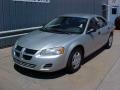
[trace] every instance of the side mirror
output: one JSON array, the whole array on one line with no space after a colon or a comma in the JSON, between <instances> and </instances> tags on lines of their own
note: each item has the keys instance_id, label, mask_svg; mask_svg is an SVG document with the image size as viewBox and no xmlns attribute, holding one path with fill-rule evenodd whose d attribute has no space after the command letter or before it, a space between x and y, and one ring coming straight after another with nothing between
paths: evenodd
<instances>
[{"instance_id":1,"label":"side mirror","mask_svg":"<svg viewBox=\"0 0 120 90\"><path fill-rule=\"evenodd\" d=\"M92 32L96 32L96 29L91 28L91 30L90 28L88 32L87 30L87 34L91 34Z\"/></svg>"},{"instance_id":2,"label":"side mirror","mask_svg":"<svg viewBox=\"0 0 120 90\"><path fill-rule=\"evenodd\" d=\"M47 24L41 24L40 28L42 28Z\"/></svg>"},{"instance_id":3,"label":"side mirror","mask_svg":"<svg viewBox=\"0 0 120 90\"><path fill-rule=\"evenodd\" d=\"M40 26L40 28L43 28L45 26Z\"/></svg>"}]
</instances>

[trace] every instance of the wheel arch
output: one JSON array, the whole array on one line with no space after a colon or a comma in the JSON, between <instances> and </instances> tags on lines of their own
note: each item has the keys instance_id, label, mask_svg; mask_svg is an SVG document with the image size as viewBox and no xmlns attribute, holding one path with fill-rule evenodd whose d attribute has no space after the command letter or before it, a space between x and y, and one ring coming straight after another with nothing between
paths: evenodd
<instances>
[{"instance_id":1,"label":"wheel arch","mask_svg":"<svg viewBox=\"0 0 120 90\"><path fill-rule=\"evenodd\" d=\"M67 57L67 61L69 57L69 56L73 50L77 49L75 48L80 48L82 51L82 55L84 59L85 51L84 46L80 44L75 44L77 45L71 45L68 50Z\"/></svg>"},{"instance_id":2,"label":"wheel arch","mask_svg":"<svg viewBox=\"0 0 120 90\"><path fill-rule=\"evenodd\" d=\"M66 63L66 70L68 70L69 73L69 69L71 64L70 63L72 61L70 60L71 59L71 54L72 54L72 52L74 52L74 50L79 49L82 50L82 61L84 57L84 47L82 45L76 45L69 50L69 55L68 55L68 58ZM76 70L79 70L80 67L78 69L76 69L75 72ZM80 65L81 66L81 65ZM70 71L71 72L71 71ZM72 73L73 73L73 72Z\"/></svg>"},{"instance_id":3,"label":"wheel arch","mask_svg":"<svg viewBox=\"0 0 120 90\"><path fill-rule=\"evenodd\" d=\"M109 36L114 34L114 31L112 31Z\"/></svg>"},{"instance_id":4,"label":"wheel arch","mask_svg":"<svg viewBox=\"0 0 120 90\"><path fill-rule=\"evenodd\" d=\"M78 48L79 49L83 50L82 51L83 58L84 56L85 51L83 46L82 45L78 45L74 47L73 50Z\"/></svg>"}]
</instances>

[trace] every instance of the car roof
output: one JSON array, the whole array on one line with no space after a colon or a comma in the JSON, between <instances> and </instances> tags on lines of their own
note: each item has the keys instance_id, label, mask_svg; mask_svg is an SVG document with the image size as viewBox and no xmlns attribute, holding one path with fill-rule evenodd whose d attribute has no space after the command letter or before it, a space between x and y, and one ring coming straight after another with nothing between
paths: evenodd
<instances>
[{"instance_id":1,"label":"car roof","mask_svg":"<svg viewBox=\"0 0 120 90\"><path fill-rule=\"evenodd\" d=\"M95 17L100 15L90 14L66 14L61 16L66 17L81 17L86 18L90 18Z\"/></svg>"}]
</instances>

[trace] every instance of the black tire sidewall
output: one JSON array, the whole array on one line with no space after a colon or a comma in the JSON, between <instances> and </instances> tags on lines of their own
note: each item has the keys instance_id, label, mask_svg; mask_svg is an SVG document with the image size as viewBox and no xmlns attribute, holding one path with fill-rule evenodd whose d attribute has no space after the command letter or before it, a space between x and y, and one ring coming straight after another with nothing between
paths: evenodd
<instances>
[{"instance_id":1,"label":"black tire sidewall","mask_svg":"<svg viewBox=\"0 0 120 90\"><path fill-rule=\"evenodd\" d=\"M81 62L83 58L82 50L78 48L77 48L73 50L69 56L67 65L66 69L68 73L73 73L79 70L81 66ZM79 67L75 69L73 68L72 63L73 56L76 52L80 52L81 56L81 59Z\"/></svg>"},{"instance_id":2,"label":"black tire sidewall","mask_svg":"<svg viewBox=\"0 0 120 90\"><path fill-rule=\"evenodd\" d=\"M120 16L115 19L115 23L116 29L120 30Z\"/></svg>"},{"instance_id":3,"label":"black tire sidewall","mask_svg":"<svg viewBox=\"0 0 120 90\"><path fill-rule=\"evenodd\" d=\"M106 48L109 49L112 47L112 43L110 46L109 44L109 40L111 36L112 38L113 39L113 34L110 34L109 39L108 37L108 41L106 45ZM113 40L112 41L113 44Z\"/></svg>"}]
</instances>

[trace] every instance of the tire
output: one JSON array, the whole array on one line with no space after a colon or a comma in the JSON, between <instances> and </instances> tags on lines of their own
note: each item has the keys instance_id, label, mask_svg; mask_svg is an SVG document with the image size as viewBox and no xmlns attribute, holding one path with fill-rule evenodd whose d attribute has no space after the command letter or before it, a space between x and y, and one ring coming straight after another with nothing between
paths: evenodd
<instances>
[{"instance_id":1,"label":"tire","mask_svg":"<svg viewBox=\"0 0 120 90\"><path fill-rule=\"evenodd\" d=\"M69 74L70 72L70 74L75 72L79 70L81 66L81 62L83 59L83 54L82 49L78 48L75 48L71 53L69 57L66 69Z\"/></svg>"},{"instance_id":2,"label":"tire","mask_svg":"<svg viewBox=\"0 0 120 90\"><path fill-rule=\"evenodd\" d=\"M110 49L112 47L113 39L113 33L111 33L109 37L106 45L106 49Z\"/></svg>"},{"instance_id":3,"label":"tire","mask_svg":"<svg viewBox=\"0 0 120 90\"><path fill-rule=\"evenodd\" d=\"M117 30L120 30L120 16L116 18L115 21L115 25Z\"/></svg>"}]
</instances>

